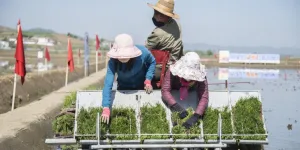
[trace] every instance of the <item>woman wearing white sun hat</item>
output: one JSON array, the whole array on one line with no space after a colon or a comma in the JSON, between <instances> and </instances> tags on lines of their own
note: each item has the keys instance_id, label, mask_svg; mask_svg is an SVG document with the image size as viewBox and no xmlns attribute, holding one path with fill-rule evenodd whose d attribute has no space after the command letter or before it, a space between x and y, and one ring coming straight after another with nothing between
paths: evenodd
<instances>
[{"instance_id":1,"label":"woman wearing white sun hat","mask_svg":"<svg viewBox=\"0 0 300 150\"><path fill-rule=\"evenodd\" d=\"M104 83L103 94L103 99L102 103L103 111L101 117L101 121L107 123L109 122L111 102L111 92L113 85L114 79L116 73L118 75L117 80L118 85L117 90L140 90L145 89L147 93L151 93L152 91L151 81L154 75L156 62L155 59L151 53L145 46L135 45L131 36L127 34L121 34L116 37L114 43L107 55L111 58L108 63L107 72Z\"/></svg>"},{"instance_id":2,"label":"woman wearing white sun hat","mask_svg":"<svg viewBox=\"0 0 300 150\"><path fill-rule=\"evenodd\" d=\"M164 79L162 85L162 97L163 101L167 103L171 110L179 112L180 118L183 119L188 115L186 110L176 102L174 98L171 93L171 89L176 89L180 91L180 100L184 100L187 99L189 91L194 88L197 92L199 102L197 108L194 113L192 117L187 120L183 125L187 128L189 128L195 124L204 113L208 104L209 99L208 92L208 85L206 75L205 66L201 64L199 55L194 52L188 52L179 60L175 64L171 65L169 70L167 71Z\"/></svg>"}]
</instances>

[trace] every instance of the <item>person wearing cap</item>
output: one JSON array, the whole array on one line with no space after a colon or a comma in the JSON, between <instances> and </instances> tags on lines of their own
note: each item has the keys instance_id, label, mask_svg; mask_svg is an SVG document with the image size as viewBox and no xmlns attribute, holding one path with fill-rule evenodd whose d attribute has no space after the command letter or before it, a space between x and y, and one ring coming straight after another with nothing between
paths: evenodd
<instances>
[{"instance_id":1,"label":"person wearing cap","mask_svg":"<svg viewBox=\"0 0 300 150\"><path fill-rule=\"evenodd\" d=\"M109 122L111 102L111 93L115 76L117 73L117 81L118 85L117 90L141 90L145 89L146 93L151 93L152 91L151 81L154 75L156 62L155 59L149 50L144 46L139 45L135 45L131 36L127 34L121 34L116 37L114 43L107 55L111 58L108 62L107 72L104 83L103 94L103 99L102 103L103 111L101 117L101 121L107 123Z\"/></svg>"},{"instance_id":2,"label":"person wearing cap","mask_svg":"<svg viewBox=\"0 0 300 150\"><path fill-rule=\"evenodd\" d=\"M154 9L154 14L152 18L152 20L155 26L155 28L150 35L149 35L145 44L148 49L151 50L158 50L169 51L170 55L168 62L166 67L168 68L170 64L177 61L178 60L183 56L183 47L181 29L181 25L174 19L179 19L179 15L178 15L172 11L174 11L174 0L158 0L158 2L154 5L148 3L148 7L149 6ZM162 66L157 64L156 69L155 76L156 80L159 80Z\"/></svg>"},{"instance_id":3,"label":"person wearing cap","mask_svg":"<svg viewBox=\"0 0 300 150\"><path fill-rule=\"evenodd\" d=\"M170 66L166 73L162 86L161 93L162 91L162 99L170 108L172 112L178 112L181 119L185 118L188 114L186 110L175 100L171 93L172 90L179 90L180 94L180 100L186 100L190 91L195 89L197 92L197 96L199 101L196 109L192 117L191 117L182 125L189 128L195 124L203 115L205 111L208 104L209 99L208 90L208 84L206 76L205 66L201 64L199 55L194 52L188 52L178 61L174 64Z\"/></svg>"}]
</instances>

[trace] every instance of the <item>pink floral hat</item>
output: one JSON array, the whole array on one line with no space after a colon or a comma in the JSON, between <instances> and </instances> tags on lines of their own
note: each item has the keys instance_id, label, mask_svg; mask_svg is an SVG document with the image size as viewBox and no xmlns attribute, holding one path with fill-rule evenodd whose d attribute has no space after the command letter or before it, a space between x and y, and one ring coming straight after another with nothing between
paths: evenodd
<instances>
[{"instance_id":1,"label":"pink floral hat","mask_svg":"<svg viewBox=\"0 0 300 150\"><path fill-rule=\"evenodd\" d=\"M127 34L120 34L116 36L114 43L107 55L109 57L117 59L122 58L134 58L139 56L142 54L141 50L138 49L134 44L133 40L131 36Z\"/></svg>"},{"instance_id":2,"label":"pink floral hat","mask_svg":"<svg viewBox=\"0 0 300 150\"><path fill-rule=\"evenodd\" d=\"M172 73L172 74L188 80L200 81L200 82L205 80L206 75L206 71L205 66L201 64L201 60L198 54L194 52L188 52L182 57L176 63L172 65L170 65L170 70Z\"/></svg>"}]
</instances>

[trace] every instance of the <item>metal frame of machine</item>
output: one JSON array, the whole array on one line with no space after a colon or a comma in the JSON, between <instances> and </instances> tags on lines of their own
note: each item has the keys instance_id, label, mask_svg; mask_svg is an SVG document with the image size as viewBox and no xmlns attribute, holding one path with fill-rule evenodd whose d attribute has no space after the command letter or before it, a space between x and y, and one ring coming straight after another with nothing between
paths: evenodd
<instances>
[{"instance_id":1,"label":"metal frame of machine","mask_svg":"<svg viewBox=\"0 0 300 150\"><path fill-rule=\"evenodd\" d=\"M165 108L170 128L170 135L172 135L171 111L164 105L161 99L161 90L155 90L152 94L147 94L143 91L113 91L112 94L113 106L118 108L118 106L135 108L137 124L137 134L139 138L136 140L115 140L111 141L107 140L100 140L100 133L99 131L101 124L99 119L100 115L98 113L96 125L97 125L96 133L92 135L79 135L77 132L77 117L80 108L101 107L102 101L102 91L96 91L92 90L90 91L77 91L76 108L74 127L74 133L73 138L50 139L46 139L45 143L51 145L72 145L77 144L86 145L90 145L90 149L120 148L134 149L137 148L213 148L220 149L228 146L226 144L236 144L236 139L226 140L221 140L222 132L222 118L220 114L218 120L218 133L214 134L205 134L203 131L203 121L198 128L202 129L198 139L188 139L190 140L176 139L176 145L173 139L164 139L158 140L152 139L144 140L144 144L140 144L140 136L142 135L140 132L140 119L138 115L141 106L145 104L153 104L160 103ZM261 102L261 96L260 91L232 90L233 91L221 90L217 90L213 91L209 91L209 106L216 108L221 108L228 105L230 110L231 110L240 97L251 96L257 96ZM189 100L183 101L179 101L179 91L173 91L172 94L178 102L185 108L190 107L196 108L197 104L196 92L189 95ZM240 140L239 144L268 144L268 139L264 140ZM81 136L92 136L97 137L97 140L82 140L76 141L76 138ZM218 140L208 140L207 142L202 138L206 135L218 135ZM245 135L247 134L239 135L233 133L232 136L242 136L265 135L269 134L258 134ZM264 128L267 133L267 131L264 120L264 115L262 112L262 117L264 124Z\"/></svg>"}]
</instances>

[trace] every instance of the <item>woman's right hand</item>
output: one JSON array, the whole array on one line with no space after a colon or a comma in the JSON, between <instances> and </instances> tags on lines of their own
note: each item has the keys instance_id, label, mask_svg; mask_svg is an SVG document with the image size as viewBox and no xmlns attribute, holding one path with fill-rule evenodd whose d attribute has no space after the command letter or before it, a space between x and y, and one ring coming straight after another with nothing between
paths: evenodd
<instances>
[{"instance_id":1,"label":"woman's right hand","mask_svg":"<svg viewBox=\"0 0 300 150\"><path fill-rule=\"evenodd\" d=\"M104 107L102 113L101 118L101 122L107 123L108 124L109 123L110 113L110 109L108 107Z\"/></svg>"},{"instance_id":2,"label":"woman's right hand","mask_svg":"<svg viewBox=\"0 0 300 150\"><path fill-rule=\"evenodd\" d=\"M180 104L176 103L170 107L171 109L171 111L175 112L179 112L179 116L181 120L182 119L188 116L188 113Z\"/></svg>"}]
</instances>

